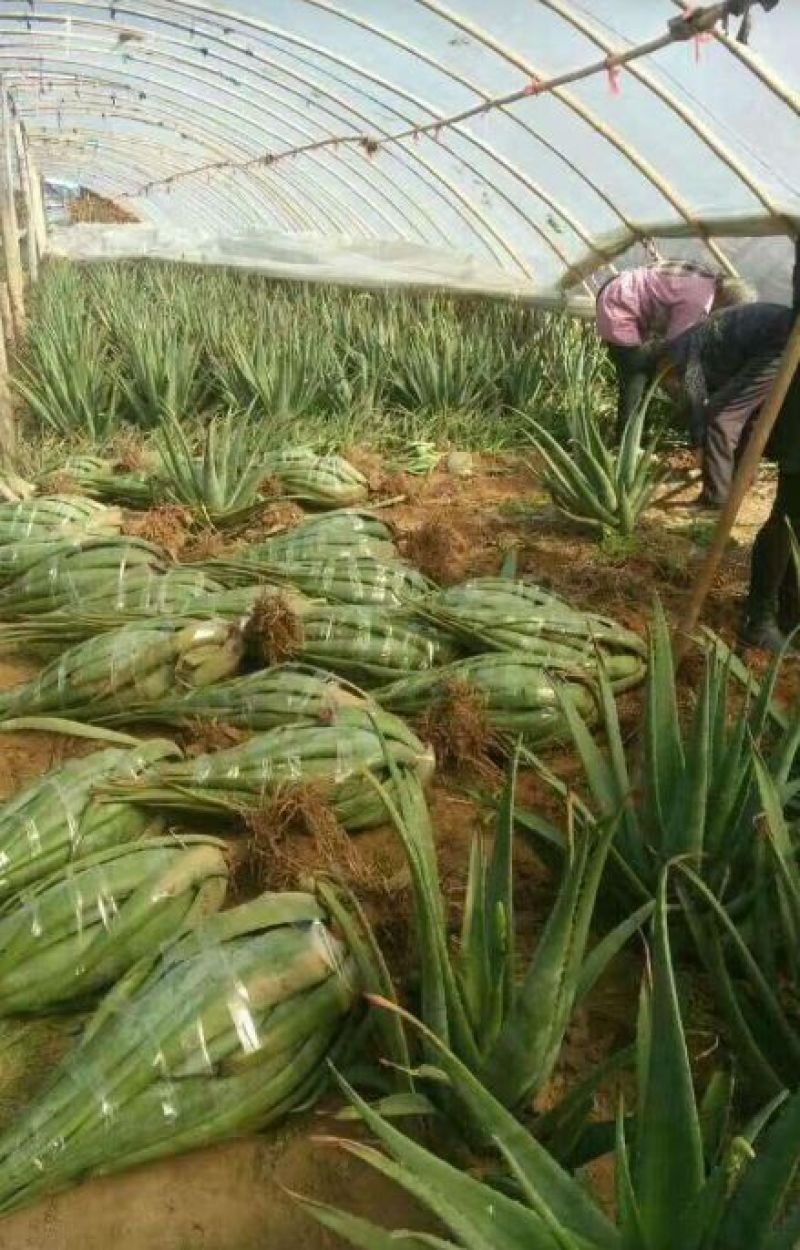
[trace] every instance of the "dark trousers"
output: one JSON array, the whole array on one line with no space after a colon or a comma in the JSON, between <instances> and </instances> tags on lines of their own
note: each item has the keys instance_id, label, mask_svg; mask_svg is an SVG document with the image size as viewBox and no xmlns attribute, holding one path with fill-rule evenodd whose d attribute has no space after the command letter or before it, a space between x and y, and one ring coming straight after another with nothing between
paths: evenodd
<instances>
[{"instance_id":1,"label":"dark trousers","mask_svg":"<svg viewBox=\"0 0 800 1250\"><path fill-rule=\"evenodd\" d=\"M615 368L618 397L616 429L616 440L621 441L625 428L641 403L652 375L652 366L649 354L645 348L621 346L607 343L608 352Z\"/></svg>"},{"instance_id":2,"label":"dark trousers","mask_svg":"<svg viewBox=\"0 0 800 1250\"><path fill-rule=\"evenodd\" d=\"M759 620L771 617L777 617L783 631L788 633L800 624L800 596L797 572L794 561L789 525L800 540L800 473L780 470L777 492L770 516L759 532L753 545L748 610L749 617Z\"/></svg>"}]
</instances>

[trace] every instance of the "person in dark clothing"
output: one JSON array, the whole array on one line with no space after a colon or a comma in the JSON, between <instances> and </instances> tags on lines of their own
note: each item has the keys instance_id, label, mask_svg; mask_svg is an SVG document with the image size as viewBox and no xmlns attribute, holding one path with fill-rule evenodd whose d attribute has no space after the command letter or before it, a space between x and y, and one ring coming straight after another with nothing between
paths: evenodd
<instances>
[{"instance_id":1,"label":"person in dark clothing","mask_svg":"<svg viewBox=\"0 0 800 1250\"><path fill-rule=\"evenodd\" d=\"M800 239L795 248L792 307L761 302L721 313L663 345L663 362L681 375L689 403L690 438L694 446L702 448L704 486L700 502L720 507L727 497L736 463L759 412L772 387L795 319L800 313ZM800 537L800 374L795 373L764 454L779 464L778 488L770 517L757 535L752 552L750 587L740 639L747 645L778 652L786 643L786 635L800 625L800 597L792 552L791 529Z\"/></svg>"}]
</instances>

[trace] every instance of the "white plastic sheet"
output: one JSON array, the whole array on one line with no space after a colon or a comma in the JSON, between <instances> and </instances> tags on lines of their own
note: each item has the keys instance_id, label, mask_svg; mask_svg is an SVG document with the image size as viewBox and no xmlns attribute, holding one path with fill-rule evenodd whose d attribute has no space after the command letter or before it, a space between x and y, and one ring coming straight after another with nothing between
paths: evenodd
<instances>
[{"instance_id":1,"label":"white plastic sheet","mask_svg":"<svg viewBox=\"0 0 800 1250\"><path fill-rule=\"evenodd\" d=\"M795 0L783 0L768 14L753 0L749 45L739 41L739 17L705 35L666 44L622 66L603 69L605 58L661 39L684 7L675 0L459 0L346 0L236 0L223 5L192 0L131 0L122 7L102 0L39 0L31 6L0 2L0 69L43 174L88 186L119 201L154 229L57 239L72 254L155 255L239 265L278 275L352 282L425 284L551 299L646 235L699 240L703 258L725 269L736 261L729 237L786 236L800 219L798 61L800 10ZM748 275L780 287L781 249L768 248L744 263ZM542 91L560 75L571 81Z\"/></svg>"}]
</instances>

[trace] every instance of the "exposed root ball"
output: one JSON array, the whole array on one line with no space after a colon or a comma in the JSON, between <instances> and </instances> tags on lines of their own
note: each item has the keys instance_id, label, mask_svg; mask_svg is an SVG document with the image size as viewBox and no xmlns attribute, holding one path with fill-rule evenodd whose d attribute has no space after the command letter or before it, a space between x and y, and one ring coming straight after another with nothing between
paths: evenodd
<instances>
[{"instance_id":1,"label":"exposed root ball","mask_svg":"<svg viewBox=\"0 0 800 1250\"><path fill-rule=\"evenodd\" d=\"M50 474L42 480L40 487L40 494L67 495L80 495L85 493L80 483L77 483L65 470L59 470Z\"/></svg>"},{"instance_id":2,"label":"exposed root ball","mask_svg":"<svg viewBox=\"0 0 800 1250\"><path fill-rule=\"evenodd\" d=\"M485 696L461 680L453 680L445 684L419 722L419 730L422 738L433 746L438 767L457 773L474 773L493 786L502 779L502 771L492 760L491 753L498 744L487 713Z\"/></svg>"},{"instance_id":3,"label":"exposed root ball","mask_svg":"<svg viewBox=\"0 0 800 1250\"><path fill-rule=\"evenodd\" d=\"M270 503L265 506L258 518L258 522L254 529L254 533L261 541L266 535L293 528L307 517L300 505L292 501ZM281 494L280 487L277 492L271 491L271 493Z\"/></svg>"},{"instance_id":4,"label":"exposed root ball","mask_svg":"<svg viewBox=\"0 0 800 1250\"><path fill-rule=\"evenodd\" d=\"M470 548L467 538L449 521L433 518L409 534L405 542L405 557L425 574L439 584L454 584L464 579L467 570Z\"/></svg>"},{"instance_id":5,"label":"exposed root ball","mask_svg":"<svg viewBox=\"0 0 800 1250\"><path fill-rule=\"evenodd\" d=\"M124 473L133 473L146 471L154 468L154 456L143 447L140 437L133 433L123 430L114 441L114 465L117 470Z\"/></svg>"},{"instance_id":6,"label":"exposed root ball","mask_svg":"<svg viewBox=\"0 0 800 1250\"><path fill-rule=\"evenodd\" d=\"M192 757L230 748L239 745L248 738L248 732L238 727L221 722L193 719L183 735L185 753Z\"/></svg>"},{"instance_id":7,"label":"exposed root ball","mask_svg":"<svg viewBox=\"0 0 800 1250\"><path fill-rule=\"evenodd\" d=\"M308 888L309 879L324 876L356 888L361 896L394 893L399 889L396 877L362 853L340 824L326 800L324 790L317 785L286 785L266 806L244 813L244 819L249 835L244 853L235 868L234 888L238 895L269 890Z\"/></svg>"},{"instance_id":8,"label":"exposed root ball","mask_svg":"<svg viewBox=\"0 0 800 1250\"><path fill-rule=\"evenodd\" d=\"M212 528L206 528L189 536L182 553L183 559L188 562L201 562L235 554L238 544L231 543L230 539Z\"/></svg>"},{"instance_id":9,"label":"exposed root ball","mask_svg":"<svg viewBox=\"0 0 800 1250\"><path fill-rule=\"evenodd\" d=\"M278 664L294 657L304 642L302 621L283 595L263 593L259 598L245 627L245 640L268 665Z\"/></svg>"},{"instance_id":10,"label":"exposed root ball","mask_svg":"<svg viewBox=\"0 0 800 1250\"><path fill-rule=\"evenodd\" d=\"M164 548L173 559L177 559L184 551L189 537L190 513L185 507L177 504L164 504L143 512L125 512L123 531L129 535L155 544Z\"/></svg>"}]
</instances>

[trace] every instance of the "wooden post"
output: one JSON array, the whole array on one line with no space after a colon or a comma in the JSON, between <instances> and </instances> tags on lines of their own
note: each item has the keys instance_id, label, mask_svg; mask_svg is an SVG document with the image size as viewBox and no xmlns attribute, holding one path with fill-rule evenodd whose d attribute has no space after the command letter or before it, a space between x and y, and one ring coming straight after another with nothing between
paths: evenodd
<instances>
[{"instance_id":1,"label":"wooden post","mask_svg":"<svg viewBox=\"0 0 800 1250\"><path fill-rule=\"evenodd\" d=\"M38 280L39 260L38 241L33 219L32 194L29 169L26 157L21 129L18 120L13 126L18 176L25 210L26 250L28 277L31 284L35 284Z\"/></svg>"},{"instance_id":2,"label":"wooden post","mask_svg":"<svg viewBox=\"0 0 800 1250\"><path fill-rule=\"evenodd\" d=\"M10 351L16 346L16 335L11 308L8 286L5 281L0 281L0 329L3 333L6 347Z\"/></svg>"},{"instance_id":3,"label":"wooden post","mask_svg":"<svg viewBox=\"0 0 800 1250\"><path fill-rule=\"evenodd\" d=\"M0 294L5 293L5 300L0 299L0 468L6 468L11 465L16 451L16 426L12 401L8 381L8 362L6 321L10 316L10 308L5 284L0 282Z\"/></svg>"},{"instance_id":4,"label":"wooden post","mask_svg":"<svg viewBox=\"0 0 800 1250\"><path fill-rule=\"evenodd\" d=\"M753 429L732 484L730 492L720 515L714 536L692 590L685 613L676 630L676 650L679 663L689 648L703 608L745 496L753 483L761 459L789 388L800 363L800 316L798 316L783 355L778 373Z\"/></svg>"},{"instance_id":5,"label":"wooden post","mask_svg":"<svg viewBox=\"0 0 800 1250\"><path fill-rule=\"evenodd\" d=\"M0 77L0 111L3 126L0 130L0 240L2 244L15 338L20 339L25 332L24 284L19 241L19 233L14 195L10 142L9 109L3 81Z\"/></svg>"},{"instance_id":6,"label":"wooden post","mask_svg":"<svg viewBox=\"0 0 800 1250\"><path fill-rule=\"evenodd\" d=\"M34 225L37 237L38 251L40 258L44 256L47 250L47 226L42 181L23 126L23 134L26 158L28 166L31 192L31 205L34 217Z\"/></svg>"}]
</instances>

